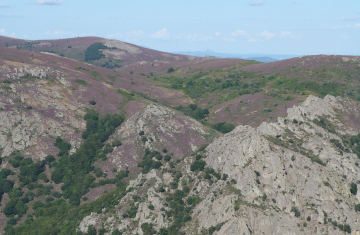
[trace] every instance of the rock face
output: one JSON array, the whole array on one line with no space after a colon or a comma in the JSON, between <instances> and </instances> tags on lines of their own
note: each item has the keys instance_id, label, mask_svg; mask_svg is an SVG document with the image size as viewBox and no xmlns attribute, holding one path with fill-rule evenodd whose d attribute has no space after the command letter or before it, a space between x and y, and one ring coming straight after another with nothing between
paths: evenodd
<instances>
[{"instance_id":1,"label":"rock face","mask_svg":"<svg viewBox=\"0 0 360 235\"><path fill-rule=\"evenodd\" d=\"M116 149L109 157L111 164L111 168L107 171L111 171L114 166L117 166L118 170L124 170L126 165L130 170L137 168L137 162L142 159L144 153L144 149L148 148L155 151L163 152L163 148L170 151L166 154L171 154L173 159L177 159L190 154L203 145L210 142L216 134L215 131L205 127L200 123L195 120L180 114L174 111L155 103L151 103L141 110L131 115L111 138L121 140L122 146Z\"/></svg>"},{"instance_id":2,"label":"rock face","mask_svg":"<svg viewBox=\"0 0 360 235\"><path fill-rule=\"evenodd\" d=\"M342 234L347 233L358 234L360 230L359 213L355 211L355 205L359 204L360 194L350 190L351 185L360 183L359 168L360 159L347 146L347 138L359 132L346 122L350 113L359 119L359 105L355 102L331 96L327 96L323 99L310 96L305 102L288 110L288 116L273 123L262 123L259 127L239 126L231 132L213 141L201 154L206 162L206 167L212 168L223 177L219 180L213 177L204 178L204 172L190 171L190 165L196 160L191 156L186 158L173 169L167 164L159 170L153 170L145 175L140 174L137 179L131 181L128 188L133 187L133 191L125 196L115 208L115 212L106 212L90 219L97 228L105 227L109 234L116 229L127 234L144 234L140 225L150 222L156 230L170 226L173 218L166 215L170 208L167 197L177 189L169 183L179 181L178 189L183 190L186 184L190 191L183 201L192 196L198 196L202 200L191 211L191 219L180 230L186 234ZM132 219L123 217L131 202L136 210L136 216ZM154 111L155 106L151 106L144 112L153 115L161 110ZM142 200L132 200L137 194ZM80 231L86 230L83 221ZM161 185L165 190L159 190Z\"/></svg>"},{"instance_id":3,"label":"rock face","mask_svg":"<svg viewBox=\"0 0 360 235\"><path fill-rule=\"evenodd\" d=\"M1 157L8 156L13 150L24 150L25 155L31 156L37 159L42 159L47 155L56 151L53 146L54 137L63 136L70 141L75 148L81 141L79 130L85 129L85 121L80 116L84 114L84 110L78 110L79 104L67 98L70 92L68 81L64 78L66 74L44 67L33 67L25 65L21 67L5 66L1 66L2 72L1 80L5 79L10 83L4 83L0 89L0 127L2 131L0 138Z\"/></svg>"}]
</instances>

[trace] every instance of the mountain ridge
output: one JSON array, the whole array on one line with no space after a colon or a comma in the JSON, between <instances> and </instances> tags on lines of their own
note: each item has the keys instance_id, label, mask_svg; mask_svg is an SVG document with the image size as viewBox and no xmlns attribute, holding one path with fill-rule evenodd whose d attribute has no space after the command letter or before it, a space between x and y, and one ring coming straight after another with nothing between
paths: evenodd
<instances>
[{"instance_id":1,"label":"mountain ridge","mask_svg":"<svg viewBox=\"0 0 360 235\"><path fill-rule=\"evenodd\" d=\"M357 188L359 183L360 129L360 57L327 55L306 56L268 63L237 59L189 57L153 51L119 41L93 38L84 44L80 37L79 48L66 44L72 40L65 39L58 45L64 52L33 51L38 44L30 43L28 49L23 42L16 48L0 47L0 173L0 234L240 234L357 234L360 230L359 218L360 198ZM93 48L98 60L80 61L67 57L73 51L81 52L82 60L88 48ZM114 56L126 56L118 60ZM166 55L159 59L156 55Z\"/></svg>"}]
</instances>

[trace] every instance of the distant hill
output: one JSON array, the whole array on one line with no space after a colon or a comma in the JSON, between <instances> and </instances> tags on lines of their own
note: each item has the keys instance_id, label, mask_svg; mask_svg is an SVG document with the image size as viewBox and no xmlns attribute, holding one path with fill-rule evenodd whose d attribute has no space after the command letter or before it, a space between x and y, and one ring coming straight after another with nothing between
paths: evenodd
<instances>
[{"instance_id":1,"label":"distant hill","mask_svg":"<svg viewBox=\"0 0 360 235\"><path fill-rule=\"evenodd\" d=\"M185 55L203 57L208 55L209 56L213 56L219 58L228 58L241 59L254 60L260 62L264 62L264 63L287 59L295 57L297 57L300 55L284 54L263 54L259 53L245 54L230 54L217 52L207 49L209 50L201 51L187 51L173 52L173 53Z\"/></svg>"},{"instance_id":2,"label":"distant hill","mask_svg":"<svg viewBox=\"0 0 360 235\"><path fill-rule=\"evenodd\" d=\"M117 40L108 39L97 37L83 37L52 40L26 40L0 36L0 46L5 47L14 48L38 52L48 52L69 58L90 63L107 68L118 68L125 65L136 62L157 60L166 61L183 61L194 60L193 56L178 55L154 50L142 47ZM91 55L100 58L97 60L86 59L86 52ZM93 46L97 44L102 46L99 47Z\"/></svg>"},{"instance_id":3,"label":"distant hill","mask_svg":"<svg viewBox=\"0 0 360 235\"><path fill-rule=\"evenodd\" d=\"M360 181L360 57L339 55L305 56L270 62L279 59L276 55L241 55L249 60L224 58L224 54L207 51L191 55L170 54L115 40L93 37L30 41L0 36L0 188L0 234L11 235L46 234L73 235L106 234L110 235L149 234L171 235L194 234L212 235L227 234L358 234L360 215L358 186Z\"/></svg>"},{"instance_id":4,"label":"distant hill","mask_svg":"<svg viewBox=\"0 0 360 235\"><path fill-rule=\"evenodd\" d=\"M250 60L254 60L256 61L265 63L278 61L279 60L269 57L250 57L245 59Z\"/></svg>"}]
</instances>

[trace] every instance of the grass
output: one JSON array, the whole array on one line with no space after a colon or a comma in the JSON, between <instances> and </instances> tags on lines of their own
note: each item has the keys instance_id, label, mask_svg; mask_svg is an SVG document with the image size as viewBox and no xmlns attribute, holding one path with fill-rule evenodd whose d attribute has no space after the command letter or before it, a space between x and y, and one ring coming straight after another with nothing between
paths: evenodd
<instances>
[{"instance_id":1,"label":"grass","mask_svg":"<svg viewBox=\"0 0 360 235\"><path fill-rule=\"evenodd\" d=\"M73 80L77 83L78 83L84 86L87 86L89 84L87 82L81 79L77 79Z\"/></svg>"}]
</instances>

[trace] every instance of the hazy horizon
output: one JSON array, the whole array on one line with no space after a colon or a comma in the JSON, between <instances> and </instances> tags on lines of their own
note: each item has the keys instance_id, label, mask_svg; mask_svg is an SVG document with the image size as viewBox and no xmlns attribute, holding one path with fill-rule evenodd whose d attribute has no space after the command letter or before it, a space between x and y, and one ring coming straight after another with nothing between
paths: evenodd
<instances>
[{"instance_id":1,"label":"hazy horizon","mask_svg":"<svg viewBox=\"0 0 360 235\"><path fill-rule=\"evenodd\" d=\"M360 48L358 42L360 35L360 2L355 0L335 1L287 1L273 0L237 1L233 0L217 1L172 1L158 0L149 2L144 0L130 1L114 1L110 0L101 2L90 0L85 4L81 1L57 0L19 0L15 2L10 0L0 0L0 35L32 40L67 38L81 36L95 36L116 39L158 50L171 52L178 51L204 51L208 49L218 53L237 54L292 54L296 55L327 54L360 55Z\"/></svg>"}]
</instances>

